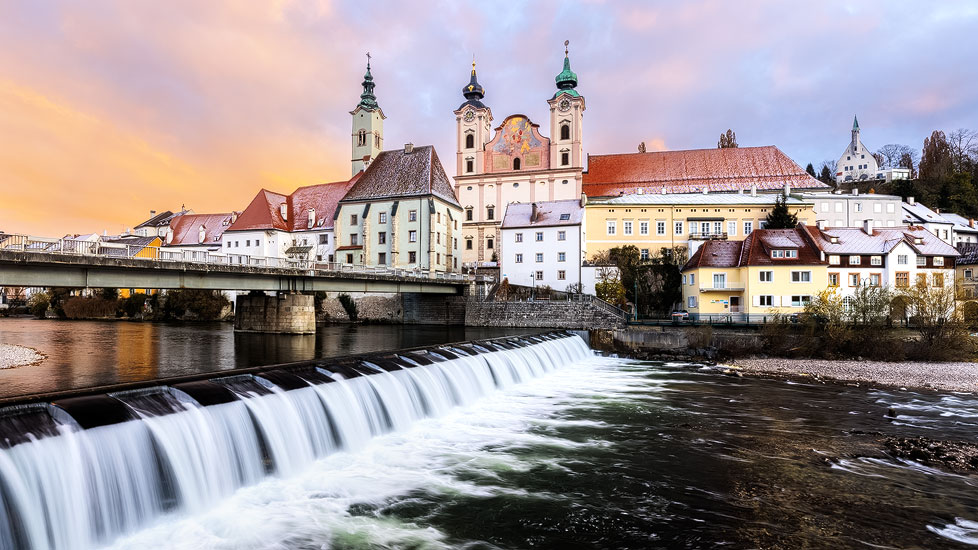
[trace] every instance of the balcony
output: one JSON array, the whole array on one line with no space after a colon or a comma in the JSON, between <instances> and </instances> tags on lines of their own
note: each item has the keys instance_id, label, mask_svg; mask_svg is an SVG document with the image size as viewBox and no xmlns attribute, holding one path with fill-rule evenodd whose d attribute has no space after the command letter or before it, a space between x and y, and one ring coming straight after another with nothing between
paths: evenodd
<instances>
[{"instance_id":1,"label":"balcony","mask_svg":"<svg viewBox=\"0 0 978 550\"><path fill-rule=\"evenodd\" d=\"M729 235L725 232L719 233L700 233L694 232L689 234L689 240L727 240Z\"/></svg>"},{"instance_id":2,"label":"balcony","mask_svg":"<svg viewBox=\"0 0 978 550\"><path fill-rule=\"evenodd\" d=\"M701 293L706 292L742 292L746 289L742 284L738 283L732 283L721 286L700 287L699 290Z\"/></svg>"}]
</instances>

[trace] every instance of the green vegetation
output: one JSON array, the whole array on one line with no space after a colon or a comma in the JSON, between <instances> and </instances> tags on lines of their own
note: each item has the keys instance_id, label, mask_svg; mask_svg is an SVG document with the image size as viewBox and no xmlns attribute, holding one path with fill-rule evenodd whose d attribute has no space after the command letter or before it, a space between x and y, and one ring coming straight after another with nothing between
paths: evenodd
<instances>
[{"instance_id":1,"label":"green vegetation","mask_svg":"<svg viewBox=\"0 0 978 550\"><path fill-rule=\"evenodd\" d=\"M592 261L596 264L610 267L599 272L599 281L595 287L598 297L611 303L622 306L628 302L636 304L640 316L659 316L668 315L682 299L681 278L681 269L688 259L686 250L683 246L673 249L663 248L656 254L643 259L637 247L630 245L610 249L606 252L594 256ZM603 294L613 299L604 298Z\"/></svg>"},{"instance_id":2,"label":"green vegetation","mask_svg":"<svg viewBox=\"0 0 978 550\"><path fill-rule=\"evenodd\" d=\"M338 295L338 299L348 316L351 322L357 322L358 318L358 310L357 305L353 299L349 294L343 293Z\"/></svg>"},{"instance_id":3,"label":"green vegetation","mask_svg":"<svg viewBox=\"0 0 978 550\"><path fill-rule=\"evenodd\" d=\"M50 298L47 293L35 293L28 301L28 307L32 315L33 315L39 319L43 319L50 305Z\"/></svg>"},{"instance_id":4,"label":"green vegetation","mask_svg":"<svg viewBox=\"0 0 978 550\"><path fill-rule=\"evenodd\" d=\"M225 308L229 306L230 302L222 292L209 290L180 289L182 290L169 290L164 297L159 318L166 320L186 319L195 320L219 320Z\"/></svg>"},{"instance_id":5,"label":"green vegetation","mask_svg":"<svg viewBox=\"0 0 978 550\"><path fill-rule=\"evenodd\" d=\"M129 318L132 319L142 315L148 299L147 295L143 293L132 293L129 297L120 301L119 306L119 311Z\"/></svg>"},{"instance_id":6,"label":"green vegetation","mask_svg":"<svg viewBox=\"0 0 978 550\"><path fill-rule=\"evenodd\" d=\"M795 228L798 222L796 214L790 212L786 203L786 197L782 194L778 194L774 207L767 215L765 229L791 229Z\"/></svg>"}]
</instances>

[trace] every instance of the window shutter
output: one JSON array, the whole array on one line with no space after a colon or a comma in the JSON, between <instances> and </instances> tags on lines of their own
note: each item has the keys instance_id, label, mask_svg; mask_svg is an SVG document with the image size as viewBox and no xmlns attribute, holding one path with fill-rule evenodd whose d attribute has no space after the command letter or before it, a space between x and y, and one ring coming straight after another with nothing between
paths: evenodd
<instances>
[{"instance_id":1,"label":"window shutter","mask_svg":"<svg viewBox=\"0 0 978 550\"><path fill-rule=\"evenodd\" d=\"M756 307L760 305L760 296L756 295L752 297L753 307L754 305Z\"/></svg>"}]
</instances>

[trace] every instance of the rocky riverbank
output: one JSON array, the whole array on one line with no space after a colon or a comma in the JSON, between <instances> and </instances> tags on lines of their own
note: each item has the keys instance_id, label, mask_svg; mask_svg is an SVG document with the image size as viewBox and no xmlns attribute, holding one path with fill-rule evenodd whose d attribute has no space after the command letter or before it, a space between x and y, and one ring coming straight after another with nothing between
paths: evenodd
<instances>
[{"instance_id":1,"label":"rocky riverbank","mask_svg":"<svg viewBox=\"0 0 978 550\"><path fill-rule=\"evenodd\" d=\"M40 363L45 358L44 355L31 348L7 344L0 344L0 369L32 365Z\"/></svg>"},{"instance_id":2,"label":"rocky riverbank","mask_svg":"<svg viewBox=\"0 0 978 550\"><path fill-rule=\"evenodd\" d=\"M770 375L793 378L822 379L848 383L865 384L910 389L967 392L978 392L978 363L964 362L887 362L858 360L824 360L769 358L732 359L724 364L743 374Z\"/></svg>"}]
</instances>

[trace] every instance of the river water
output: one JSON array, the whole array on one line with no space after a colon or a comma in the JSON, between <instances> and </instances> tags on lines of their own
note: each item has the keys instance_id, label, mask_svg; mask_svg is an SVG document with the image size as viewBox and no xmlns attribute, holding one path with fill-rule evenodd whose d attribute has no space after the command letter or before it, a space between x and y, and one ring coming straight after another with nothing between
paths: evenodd
<instances>
[{"instance_id":1,"label":"river water","mask_svg":"<svg viewBox=\"0 0 978 550\"><path fill-rule=\"evenodd\" d=\"M587 356L390 432L368 439L356 448L334 452L286 475L274 475L242 489L203 509L170 512L147 526L109 542L109 549L177 548L242 549L513 548L750 548L805 549L864 548L978 548L978 476L955 475L886 456L877 441L886 434L975 441L978 430L978 398L972 395L901 392L723 376L717 369L697 364L646 362Z\"/></svg>"}]
</instances>

